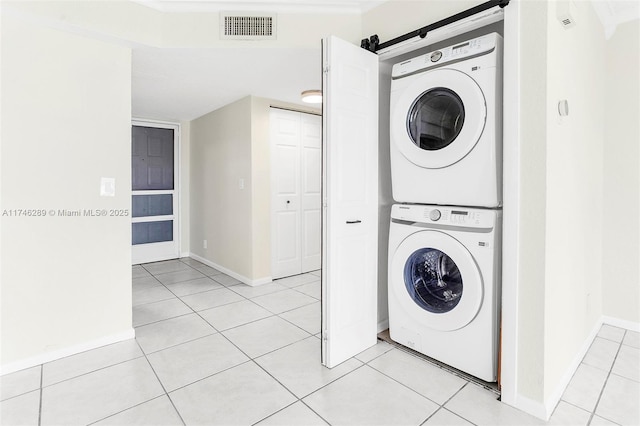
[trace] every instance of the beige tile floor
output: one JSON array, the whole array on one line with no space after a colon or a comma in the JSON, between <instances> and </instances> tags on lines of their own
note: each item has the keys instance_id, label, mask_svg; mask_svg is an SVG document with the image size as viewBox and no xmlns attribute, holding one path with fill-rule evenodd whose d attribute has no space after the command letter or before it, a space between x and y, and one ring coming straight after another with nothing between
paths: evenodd
<instances>
[{"instance_id":1,"label":"beige tile floor","mask_svg":"<svg viewBox=\"0 0 640 426\"><path fill-rule=\"evenodd\" d=\"M384 341L330 371L320 365L320 285L318 273L305 274L252 288L214 269L188 258L133 267L133 318L137 339L114 344L0 377L0 425L133 425L235 425L374 425L640 425L639 334L604 325L568 387L548 424L498 401L495 394Z\"/></svg>"}]
</instances>

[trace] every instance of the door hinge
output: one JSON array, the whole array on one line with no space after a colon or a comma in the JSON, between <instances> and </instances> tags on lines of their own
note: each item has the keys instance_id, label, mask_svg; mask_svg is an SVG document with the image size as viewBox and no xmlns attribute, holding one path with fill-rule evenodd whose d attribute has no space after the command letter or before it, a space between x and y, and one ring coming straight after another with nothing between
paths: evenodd
<instances>
[{"instance_id":1,"label":"door hinge","mask_svg":"<svg viewBox=\"0 0 640 426\"><path fill-rule=\"evenodd\" d=\"M329 66L325 66L324 68L323 66L323 73L327 74L329 72L330 68Z\"/></svg>"}]
</instances>

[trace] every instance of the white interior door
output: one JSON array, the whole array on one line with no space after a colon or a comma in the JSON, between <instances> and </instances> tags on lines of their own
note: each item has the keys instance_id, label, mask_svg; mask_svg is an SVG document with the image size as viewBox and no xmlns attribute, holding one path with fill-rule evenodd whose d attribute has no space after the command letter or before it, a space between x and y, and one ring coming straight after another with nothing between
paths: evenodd
<instances>
[{"instance_id":1,"label":"white interior door","mask_svg":"<svg viewBox=\"0 0 640 426\"><path fill-rule=\"evenodd\" d=\"M272 108L270 120L272 208L272 278L275 279L320 269L321 250L321 120L319 116L292 111Z\"/></svg>"},{"instance_id":2,"label":"white interior door","mask_svg":"<svg viewBox=\"0 0 640 426\"><path fill-rule=\"evenodd\" d=\"M272 220L272 275L274 279L301 273L300 205L300 130L299 115L295 112L272 108L270 114L271 166L271 185L272 196L271 200Z\"/></svg>"},{"instance_id":3,"label":"white interior door","mask_svg":"<svg viewBox=\"0 0 640 426\"><path fill-rule=\"evenodd\" d=\"M301 273L320 269L321 265L321 210L322 166L322 121L320 116L301 113L301 173L302 177L301 184Z\"/></svg>"},{"instance_id":4,"label":"white interior door","mask_svg":"<svg viewBox=\"0 0 640 426\"><path fill-rule=\"evenodd\" d=\"M136 264L170 259L179 257L179 228L178 223L179 201L178 181L179 125L134 121L132 128L132 264Z\"/></svg>"},{"instance_id":5,"label":"white interior door","mask_svg":"<svg viewBox=\"0 0 640 426\"><path fill-rule=\"evenodd\" d=\"M323 40L323 90L324 94L323 115L323 229L322 302L322 363L330 368L376 344L377 324L378 160L378 59L375 54L332 36Z\"/></svg>"}]
</instances>

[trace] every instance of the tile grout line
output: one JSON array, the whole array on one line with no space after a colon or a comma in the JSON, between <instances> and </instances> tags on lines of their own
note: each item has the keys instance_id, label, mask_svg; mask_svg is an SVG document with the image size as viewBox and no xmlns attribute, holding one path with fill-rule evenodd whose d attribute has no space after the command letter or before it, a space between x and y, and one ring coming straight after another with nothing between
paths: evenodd
<instances>
[{"instance_id":1,"label":"tile grout line","mask_svg":"<svg viewBox=\"0 0 640 426\"><path fill-rule=\"evenodd\" d=\"M500 401L501 395L501 391L487 384L491 382L485 382L469 374L456 369L448 365L426 355L422 354L407 347L392 341L392 342L382 339L384 341L388 343L395 348L424 362L445 372L461 379L469 383L472 383L492 393L498 397L498 401Z\"/></svg>"},{"instance_id":2,"label":"tile grout line","mask_svg":"<svg viewBox=\"0 0 640 426\"><path fill-rule=\"evenodd\" d=\"M104 366L73 376L64 379L53 383L51 383L46 386L47 388L59 385L59 384L63 383L100 371L126 363L143 357L144 353L142 350L142 355L135 356L135 357ZM79 355L77 354L72 355L59 359L64 359L72 356ZM114 345L121 342L117 342L106 346ZM43 385L41 385L41 389L45 389ZM89 352L93 350L91 350L84 352Z\"/></svg>"},{"instance_id":3,"label":"tile grout line","mask_svg":"<svg viewBox=\"0 0 640 426\"><path fill-rule=\"evenodd\" d=\"M336 378L298 399L301 402L328 424L331 425L331 423L318 413L303 400L307 398L316 393L329 386L335 382L354 373L358 370L368 365L360 360L361 364L343 375Z\"/></svg>"},{"instance_id":4,"label":"tile grout line","mask_svg":"<svg viewBox=\"0 0 640 426\"><path fill-rule=\"evenodd\" d=\"M327 420L305 403L302 399L305 398L341 378L351 373L366 364L363 363L355 369L329 382L317 389L302 397L298 397L295 393L282 383L256 361L256 359L293 345L315 336L297 325L280 316L280 314L274 313L271 316L250 322L251 323L259 321L266 318L277 317L295 326L309 335L309 336L268 352L255 357L251 357L233 342L221 331L218 333L220 334L242 353L250 359L247 362L251 361L258 367L290 393L297 400L290 404L260 420L257 423L266 419L294 404L298 401L302 403L320 418L328 424L331 425ZM264 309L268 312L272 312L257 303L251 299L239 294L242 297L246 300ZM242 324L223 331L227 331L247 324ZM198 313L200 312L194 312L206 322L209 322ZM281 313L289 312L301 307L299 307ZM288 287L281 291L293 289ZM218 372L208 377L212 377L220 372ZM311 304L300 306L303 307ZM230 367L228 370L234 367Z\"/></svg>"},{"instance_id":5,"label":"tile grout line","mask_svg":"<svg viewBox=\"0 0 640 426\"><path fill-rule=\"evenodd\" d=\"M166 395L184 426L186 426L186 423L174 403L171 397L167 391L164 385L160 379L158 375L153 366L149 360L146 354L144 354L144 351L136 339L136 342L140 348L140 349L143 353L146 361L163 390L165 395Z\"/></svg>"},{"instance_id":6,"label":"tile grout line","mask_svg":"<svg viewBox=\"0 0 640 426\"><path fill-rule=\"evenodd\" d=\"M203 311L233 304L241 302L241 301L232 302L212 307L197 311L186 302L181 298L183 297L176 295L166 284L160 283L177 298L188 307L208 324L212 327L219 333L243 326L252 323L268 318L273 317L277 317L289 323L303 331L313 336L313 334L294 323L285 318L284 318L279 315L286 313L311 305L318 302L317 299L311 303L305 304L289 310L278 313L274 313L274 312L259 304L253 300L237 292L232 289L227 288L224 284L220 283L219 284L224 286L224 288L228 289L246 300L263 309L272 314L271 316L266 317L262 318L232 327L228 329L222 330L217 329L203 317L198 313ZM294 290L288 287L286 288L279 291ZM220 289L207 290L212 292ZM270 293L264 295L274 294L278 291ZM160 320L153 323L161 322L165 320ZM199 293L193 293L196 294L201 294L205 292L201 292ZM187 296L192 296L190 295L184 295ZM233 285L229 287L236 286ZM309 297L314 297L306 295ZM260 297L259 295L255 297ZM169 298L165 300L170 300ZM149 303L154 303L153 301ZM180 316L176 316L175 318Z\"/></svg>"},{"instance_id":7,"label":"tile grout line","mask_svg":"<svg viewBox=\"0 0 640 426\"><path fill-rule=\"evenodd\" d=\"M368 364L371 362L384 354L382 354L366 362L362 362L355 357L352 358L362 363L360 365L345 374L338 377L306 395L299 397L258 363L256 359L285 348L291 346L309 338L314 337L314 335L303 329L296 324L282 317L280 315L318 302L316 298L295 289L297 287L288 287L279 291L292 290L298 293L315 299L315 301L289 310L277 313L273 312L249 298L240 293L233 291L237 294L253 304L264 309L273 314L269 317L263 318L233 327L229 329L219 331L202 316L199 311L196 311L187 304L190 309L220 334L259 368L291 394L297 400L290 404L271 414L258 421L259 422L264 420L289 407L299 401L303 403L308 408L320 418L324 421L328 423L323 417L316 412L303 401L303 399L323 389L338 380L358 370L366 365L378 373L392 380L405 388L434 403L438 408L423 421L426 421L438 411L452 398L470 382L464 378L462 378L465 382L463 386L454 393L451 398L450 398L441 405L425 396L413 389L405 385ZM277 317L300 329L310 335L302 339L298 340L282 347L255 357L250 356L230 340L223 332L236 328L271 317ZM200 381L213 376L222 372L221 371L197 380ZM278 291L274 292L264 294L266 295L278 294ZM176 295L177 298L186 304L181 297ZM222 371L226 371L237 366L234 366ZM208 308L213 310L219 306ZM194 383L190 383L182 387L188 386ZM301 285L305 285L310 283L299 284ZM237 364L239 365L246 364L245 363ZM255 296L258 297L265 295ZM166 287L167 285L163 283ZM454 412L453 414L457 416Z\"/></svg>"},{"instance_id":8,"label":"tile grout line","mask_svg":"<svg viewBox=\"0 0 640 426\"><path fill-rule=\"evenodd\" d=\"M365 363L367 365L371 368L383 375L394 381L404 387L410 390L424 398L432 402L438 406L438 408L420 423L421 425L428 421L432 417L439 411L443 409L447 410L443 407L471 382L465 378L459 377L465 383L457 390L445 401L441 404L422 394L416 390L403 383L381 371L370 364L373 361L381 357L389 352L394 349L401 350L400 348L393 347L392 349L382 354ZM413 356L429 365L434 366L430 363L424 361L427 361L410 353L402 351L403 352ZM470 421L457 414L452 412L455 415L465 420L466 421ZM445 370L444 369L445 373L451 373Z\"/></svg>"},{"instance_id":9,"label":"tile grout line","mask_svg":"<svg viewBox=\"0 0 640 426\"><path fill-rule=\"evenodd\" d=\"M443 406L447 402L448 402L450 398L441 405L441 404L424 395L418 391L401 382L393 377L378 369L368 363L365 364L377 372L406 388L422 397L435 404L439 407ZM465 384L459 389L454 393L452 397L456 394L463 388L464 388L469 381L465 380Z\"/></svg>"},{"instance_id":10,"label":"tile grout line","mask_svg":"<svg viewBox=\"0 0 640 426\"><path fill-rule=\"evenodd\" d=\"M143 401L132 406L119 411L102 418L99 419L87 424L87 426L93 425L97 423L118 415L135 408L143 405L150 402L163 397L166 394L162 394L145 401Z\"/></svg>"},{"instance_id":11,"label":"tile grout line","mask_svg":"<svg viewBox=\"0 0 640 426\"><path fill-rule=\"evenodd\" d=\"M238 366L251 362L275 381L294 397L297 400L287 406L291 405L300 400L295 393L294 393L287 387L262 367L255 359L255 358L250 356L226 336L220 332L218 333L229 342L233 346L245 356L248 358L248 361L226 369L229 370ZM196 314L206 322L209 323L201 315L196 312ZM221 372L217 372L212 375L208 376L207 378L216 375ZM289 346L298 342L298 341L290 344L286 346ZM203 378L198 381L206 379L206 378ZM258 420L260 421L265 420L264 419ZM275 414L274 412L269 415ZM267 355L263 354L259 356ZM283 407L282 409L287 408Z\"/></svg>"},{"instance_id":12,"label":"tile grout line","mask_svg":"<svg viewBox=\"0 0 640 426\"><path fill-rule=\"evenodd\" d=\"M442 404L441 409L445 410L462 419L474 425L476 425L477 424L473 422L459 414L445 407L445 405L451 401L454 398L465 388L469 385L474 385L478 386L478 384L467 380L465 384L448 399Z\"/></svg>"},{"instance_id":13,"label":"tile grout line","mask_svg":"<svg viewBox=\"0 0 640 426\"><path fill-rule=\"evenodd\" d=\"M331 426L331 423L326 419L319 413L310 406L304 401L302 399L298 400L312 412L315 414L323 421L328 425ZM329 383L329 384L334 382L333 381ZM345 377L343 376L342 376L340 377Z\"/></svg>"},{"instance_id":14,"label":"tile grout line","mask_svg":"<svg viewBox=\"0 0 640 426\"><path fill-rule=\"evenodd\" d=\"M601 400L603 394L612 372L614 366L619 354L622 347L622 343L626 335L627 331L623 329L624 330L621 341L616 343L620 344L619 345L606 377L606 378L601 388L596 402L590 415L587 425L591 424Z\"/></svg>"},{"instance_id":15,"label":"tile grout line","mask_svg":"<svg viewBox=\"0 0 640 426\"><path fill-rule=\"evenodd\" d=\"M315 337L314 335L294 324L293 325L310 335L306 337L274 350L260 355L254 358L245 352L226 336L221 330L217 332L228 341L232 345L248 358L248 361L229 368L223 371L226 371L241 365L251 362L264 372L281 386L297 400L264 418L259 420L258 422L262 421L269 417L273 416L277 412L281 411L299 401L301 402L328 424L331 424L312 409L300 398L291 390L276 378L256 361L256 359L300 342L306 339ZM252 300L240 294L238 294L246 300L270 312L269 310L261 306ZM205 318L201 316L199 312L193 311L197 315L215 330L218 330L210 324ZM265 318L277 317L289 323L286 319L282 318L277 314L273 314L272 316ZM197 380L200 381L218 374L222 372L218 372L204 378ZM247 324L243 324L231 329L240 327ZM322 388L333 382L333 381L321 387ZM257 322L258 320L251 322Z\"/></svg>"},{"instance_id":16,"label":"tile grout line","mask_svg":"<svg viewBox=\"0 0 640 426\"><path fill-rule=\"evenodd\" d=\"M44 364L40 364L40 383L39 392L40 396L39 401L38 422L38 426L41 426L42 418L43 393L43 382Z\"/></svg>"},{"instance_id":17,"label":"tile grout line","mask_svg":"<svg viewBox=\"0 0 640 426\"><path fill-rule=\"evenodd\" d=\"M262 418L255 422L251 423L252 426L256 426L257 425L263 421L279 413L292 406L301 400L298 399L297 400L274 412Z\"/></svg>"}]
</instances>

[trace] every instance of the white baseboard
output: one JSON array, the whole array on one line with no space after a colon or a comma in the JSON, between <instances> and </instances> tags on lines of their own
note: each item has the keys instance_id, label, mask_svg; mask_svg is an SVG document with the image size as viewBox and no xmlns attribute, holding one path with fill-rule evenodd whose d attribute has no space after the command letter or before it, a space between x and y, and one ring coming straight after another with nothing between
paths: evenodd
<instances>
[{"instance_id":1,"label":"white baseboard","mask_svg":"<svg viewBox=\"0 0 640 426\"><path fill-rule=\"evenodd\" d=\"M269 276L256 279L251 279L239 274L224 267L202 257L192 253L189 253L186 257L190 257L196 260L220 271L232 277L237 279L246 284L250 286L257 286L265 284L272 282L272 277Z\"/></svg>"},{"instance_id":2,"label":"white baseboard","mask_svg":"<svg viewBox=\"0 0 640 426\"><path fill-rule=\"evenodd\" d=\"M602 317L594 326L565 372L555 389L545 401L545 409L547 416L543 419L548 420L555 409L576 371L579 367L581 363L596 337L603 323Z\"/></svg>"},{"instance_id":3,"label":"white baseboard","mask_svg":"<svg viewBox=\"0 0 640 426\"><path fill-rule=\"evenodd\" d=\"M640 332L640 323L621 319L613 317L607 316L603 316L602 319L603 324L605 324L617 327L636 332Z\"/></svg>"},{"instance_id":4,"label":"white baseboard","mask_svg":"<svg viewBox=\"0 0 640 426\"><path fill-rule=\"evenodd\" d=\"M600 329L603 324L609 325L633 331L640 332L640 323L607 316L603 316L595 324L593 328L572 361L569 365L559 383L549 397L543 403L529 399L520 395L517 396L514 406L519 409L537 417L548 421L560 400L572 378L598 334Z\"/></svg>"},{"instance_id":5,"label":"white baseboard","mask_svg":"<svg viewBox=\"0 0 640 426\"><path fill-rule=\"evenodd\" d=\"M185 252L181 252L180 254L180 258L189 257L190 255L191 254L187 251Z\"/></svg>"},{"instance_id":6,"label":"white baseboard","mask_svg":"<svg viewBox=\"0 0 640 426\"><path fill-rule=\"evenodd\" d=\"M545 404L540 402L523 396L517 393L513 406L517 409L529 414L540 419L548 420L551 414Z\"/></svg>"},{"instance_id":7,"label":"white baseboard","mask_svg":"<svg viewBox=\"0 0 640 426\"><path fill-rule=\"evenodd\" d=\"M18 361L0 366L0 376L12 373L21 370L39 365L69 356L108 345L135 338L135 330L132 328L123 332L103 337L75 345L49 352L44 353Z\"/></svg>"}]
</instances>

